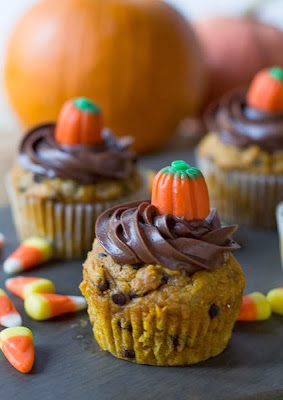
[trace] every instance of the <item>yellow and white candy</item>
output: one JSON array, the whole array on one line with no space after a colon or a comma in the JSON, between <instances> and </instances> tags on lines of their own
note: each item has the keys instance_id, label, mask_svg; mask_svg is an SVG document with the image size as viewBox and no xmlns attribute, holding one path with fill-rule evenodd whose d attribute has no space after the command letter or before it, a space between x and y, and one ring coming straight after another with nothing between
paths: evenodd
<instances>
[{"instance_id":1,"label":"yellow and white candy","mask_svg":"<svg viewBox=\"0 0 283 400\"><path fill-rule=\"evenodd\" d=\"M33 293L55 293L55 287L52 281L43 278L33 277L27 277L19 276L15 278L6 279L5 284L6 288L16 295L23 299L29 295Z\"/></svg>"},{"instance_id":2,"label":"yellow and white candy","mask_svg":"<svg viewBox=\"0 0 283 400\"><path fill-rule=\"evenodd\" d=\"M67 313L72 313L77 311L87 309L87 304L85 298L81 296L66 296L57 294L39 293L33 293L28 295L25 299L24 305L26 313L32 318L36 320L45 320Z\"/></svg>"},{"instance_id":3,"label":"yellow and white candy","mask_svg":"<svg viewBox=\"0 0 283 400\"><path fill-rule=\"evenodd\" d=\"M272 312L281 315L283 315L283 288L276 288L269 291L266 296L271 308Z\"/></svg>"}]
</instances>

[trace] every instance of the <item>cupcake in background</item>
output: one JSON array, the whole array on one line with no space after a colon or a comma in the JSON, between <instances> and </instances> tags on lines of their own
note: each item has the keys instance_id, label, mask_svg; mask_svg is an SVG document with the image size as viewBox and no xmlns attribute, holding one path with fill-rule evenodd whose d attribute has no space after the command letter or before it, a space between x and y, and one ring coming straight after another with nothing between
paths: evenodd
<instances>
[{"instance_id":1,"label":"cupcake in background","mask_svg":"<svg viewBox=\"0 0 283 400\"><path fill-rule=\"evenodd\" d=\"M68 258L84 256L91 247L93 239L95 222L98 215L104 210L116 204L138 198L147 198L148 179L145 173L138 168L136 155L129 149L133 139L129 137L117 138L104 126L101 111L97 105L85 98L78 98L65 103L60 113L57 123L50 123L37 126L27 133L21 141L16 163L7 179L7 187L11 202L15 223L20 239L36 236L44 237L52 243L55 257Z\"/></svg>"},{"instance_id":2,"label":"cupcake in background","mask_svg":"<svg viewBox=\"0 0 283 400\"><path fill-rule=\"evenodd\" d=\"M241 267L230 252L240 247L230 238L237 226L222 227L215 209L210 210L208 193L206 183L200 171L190 166L183 161L176 161L162 170L154 178L151 203L138 201L117 206L102 213L96 222L96 238L84 264L83 279L80 288L88 303L88 311L96 340L103 350L110 352L116 357L141 364L168 366L193 364L217 355L225 349L230 339L233 327L241 305L244 279Z\"/></svg>"},{"instance_id":3,"label":"cupcake in background","mask_svg":"<svg viewBox=\"0 0 283 400\"><path fill-rule=\"evenodd\" d=\"M279 237L279 245L280 249L281 259L282 269L283 267L283 202L281 202L277 207L276 213L277 225Z\"/></svg>"},{"instance_id":4,"label":"cupcake in background","mask_svg":"<svg viewBox=\"0 0 283 400\"><path fill-rule=\"evenodd\" d=\"M198 164L206 177L210 193L212 206L217 207L221 219L229 223L233 222L264 227L276 227L275 214L276 205L283 199L283 70L277 67L258 72L248 89L236 90L226 95L210 106L205 115L206 122L209 133L200 143L197 152Z\"/></svg>"}]
</instances>

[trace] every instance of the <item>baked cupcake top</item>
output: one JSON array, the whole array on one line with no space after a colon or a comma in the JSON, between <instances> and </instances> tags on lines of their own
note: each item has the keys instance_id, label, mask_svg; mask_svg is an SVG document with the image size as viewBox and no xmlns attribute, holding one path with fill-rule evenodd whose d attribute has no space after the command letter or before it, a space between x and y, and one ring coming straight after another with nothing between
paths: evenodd
<instances>
[{"instance_id":1,"label":"baked cupcake top","mask_svg":"<svg viewBox=\"0 0 283 400\"><path fill-rule=\"evenodd\" d=\"M60 113L57 124L53 123L40 125L29 131L21 141L18 160L20 165L26 170L50 178L69 179L85 185L92 184L108 179L115 180L128 178L132 172L136 163L136 155L128 149L132 143L132 137L124 137L118 138L113 135L110 130L103 126L101 110L97 105L85 98L78 98L66 102Z\"/></svg>"},{"instance_id":2,"label":"baked cupcake top","mask_svg":"<svg viewBox=\"0 0 283 400\"><path fill-rule=\"evenodd\" d=\"M163 169L157 174L153 182L152 199L151 203L147 202L135 202L117 206L102 213L96 222L96 236L102 247L111 255L115 262L125 264L158 264L173 270L186 270L189 275L202 269L213 269L221 266L229 252L240 247L230 238L237 228L235 225L222 227L215 209L210 210L208 193L206 183L201 173L198 169L191 167L183 161L174 161L171 166Z\"/></svg>"},{"instance_id":3,"label":"baked cupcake top","mask_svg":"<svg viewBox=\"0 0 283 400\"><path fill-rule=\"evenodd\" d=\"M225 143L233 145L238 147L245 148L251 145L255 145L268 152L273 153L279 150L283 150L283 70L276 67L261 71L254 77L249 89L238 89L224 96L210 106L206 114L206 122L210 131L217 132L221 140Z\"/></svg>"}]
</instances>

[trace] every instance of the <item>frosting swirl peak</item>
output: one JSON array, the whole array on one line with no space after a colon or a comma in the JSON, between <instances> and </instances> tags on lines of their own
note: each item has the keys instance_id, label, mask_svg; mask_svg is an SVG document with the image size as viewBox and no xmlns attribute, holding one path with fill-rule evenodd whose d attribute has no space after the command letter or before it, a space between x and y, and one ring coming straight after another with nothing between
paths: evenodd
<instances>
[{"instance_id":1,"label":"frosting swirl peak","mask_svg":"<svg viewBox=\"0 0 283 400\"><path fill-rule=\"evenodd\" d=\"M188 221L169 214L161 215L156 207L147 202L133 202L117 206L102 213L96 223L96 237L104 249L111 255L115 262L120 263L138 264L143 263L148 264L152 263L161 265L172 270L185 270L190 274L202 269L215 269L224 263L226 253L239 248L230 238L238 226L221 227L217 213L214 208L205 220Z\"/></svg>"}]
</instances>

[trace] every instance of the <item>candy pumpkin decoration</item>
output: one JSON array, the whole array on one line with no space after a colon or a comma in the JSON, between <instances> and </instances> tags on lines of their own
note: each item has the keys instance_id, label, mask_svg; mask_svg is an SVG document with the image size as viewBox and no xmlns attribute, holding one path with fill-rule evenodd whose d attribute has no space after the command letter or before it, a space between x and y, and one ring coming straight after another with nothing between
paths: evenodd
<instances>
[{"instance_id":1,"label":"candy pumpkin decoration","mask_svg":"<svg viewBox=\"0 0 283 400\"><path fill-rule=\"evenodd\" d=\"M85 98L78 98L76 99L67 101L62 108L56 125L55 136L57 142L63 145L74 145L78 144L87 145L97 145L103 142L101 133L103 128L102 117L100 109L96 104Z\"/></svg>"},{"instance_id":2,"label":"candy pumpkin decoration","mask_svg":"<svg viewBox=\"0 0 283 400\"><path fill-rule=\"evenodd\" d=\"M162 169L156 176L153 183L151 203L156 207L161 214L171 214L177 217L184 218L188 220L204 220L209 214L210 210L208 190L205 180L201 172L196 168L189 165L184 161L174 161L171 165Z\"/></svg>"},{"instance_id":3,"label":"candy pumpkin decoration","mask_svg":"<svg viewBox=\"0 0 283 400\"><path fill-rule=\"evenodd\" d=\"M34 5L20 20L10 38L7 48L4 72L7 91L12 105L22 122L29 127L41 122L56 120L62 106L68 99L83 96L92 99L101 106L106 126L110 126L118 136L130 135L135 138L134 149L143 152L162 146L185 116L194 114L200 104L206 84L206 74L201 52L194 33L186 19L171 6L160 0L43 0Z\"/></svg>"},{"instance_id":4,"label":"candy pumpkin decoration","mask_svg":"<svg viewBox=\"0 0 283 400\"><path fill-rule=\"evenodd\" d=\"M254 78L250 86L249 90L247 94L247 102L250 106L263 111L270 112L283 112L283 69L278 67L274 67L269 69L265 69L259 72Z\"/></svg>"}]
</instances>

